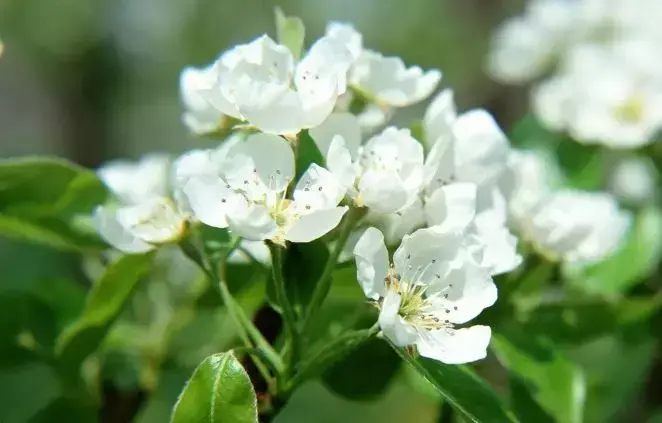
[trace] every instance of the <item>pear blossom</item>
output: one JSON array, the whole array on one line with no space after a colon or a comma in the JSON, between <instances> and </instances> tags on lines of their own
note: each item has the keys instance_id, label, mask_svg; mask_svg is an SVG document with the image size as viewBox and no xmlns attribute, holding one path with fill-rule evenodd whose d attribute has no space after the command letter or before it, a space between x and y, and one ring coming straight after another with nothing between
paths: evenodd
<instances>
[{"instance_id":1,"label":"pear blossom","mask_svg":"<svg viewBox=\"0 0 662 423\"><path fill-rule=\"evenodd\" d=\"M415 346L420 355L450 364L459 364L479 360L485 357L491 334L490 327L480 325L458 328L477 316L483 309L492 305L497 300L497 290L488 272L475 261L470 248L464 245L466 239L459 233L441 231L437 228L420 229L405 237L390 262L382 234L376 228L369 228L363 233L354 250L357 267L357 278L366 296L380 309L378 323L385 337L398 347Z\"/></svg>"},{"instance_id":2,"label":"pear blossom","mask_svg":"<svg viewBox=\"0 0 662 423\"><path fill-rule=\"evenodd\" d=\"M529 216L535 211L539 204L552 194L554 187L558 185L561 179L560 172L555 163L541 152L532 150L512 150L509 154L508 165L499 182L500 187L505 196L508 206L508 216L509 224L518 231L522 231Z\"/></svg>"},{"instance_id":3,"label":"pear blossom","mask_svg":"<svg viewBox=\"0 0 662 423\"><path fill-rule=\"evenodd\" d=\"M507 138L489 113L479 108L457 115L451 91L445 90L436 96L426 111L423 124L426 143L429 149L425 164L425 184L424 195L425 211L429 224L461 228L465 226L473 220L476 213L492 207L497 183L506 166L510 148Z\"/></svg>"},{"instance_id":4,"label":"pear blossom","mask_svg":"<svg viewBox=\"0 0 662 423\"><path fill-rule=\"evenodd\" d=\"M349 80L350 86L364 97L378 106L382 109L393 107L405 107L421 101L428 97L436 88L442 76L441 72L436 69L425 71L417 66L407 67L400 57L387 57L377 52L363 48L363 35L347 23L331 22L327 27L325 36L342 44L350 51L353 60L349 72ZM368 117L374 119L378 116L375 108Z\"/></svg>"},{"instance_id":5,"label":"pear blossom","mask_svg":"<svg viewBox=\"0 0 662 423\"><path fill-rule=\"evenodd\" d=\"M180 94L185 110L183 117L183 122L193 133L200 134L210 133L219 129L222 125L223 116L205 97L205 93L213 86L216 76L212 65L200 68L190 66L183 69L180 75Z\"/></svg>"},{"instance_id":6,"label":"pear blossom","mask_svg":"<svg viewBox=\"0 0 662 423\"><path fill-rule=\"evenodd\" d=\"M441 71L434 69L426 71L417 66L407 67L399 57L387 57L377 52L365 49L352 66L349 79L352 87L370 100L384 107L405 107L421 101L428 97L436 88L442 76Z\"/></svg>"},{"instance_id":7,"label":"pear blossom","mask_svg":"<svg viewBox=\"0 0 662 423\"><path fill-rule=\"evenodd\" d=\"M608 181L610 190L617 198L629 204L638 205L650 203L659 197L659 176L653 162L648 158L644 157L631 156L622 159L615 163L613 167Z\"/></svg>"},{"instance_id":8,"label":"pear blossom","mask_svg":"<svg viewBox=\"0 0 662 423\"><path fill-rule=\"evenodd\" d=\"M496 30L488 63L488 69L491 75L497 80L510 83L519 83L528 81L540 75L550 67L563 50L576 36L576 31L577 22L580 18L581 1L563 0L534 0L528 3L525 13L505 22Z\"/></svg>"},{"instance_id":9,"label":"pear blossom","mask_svg":"<svg viewBox=\"0 0 662 423\"><path fill-rule=\"evenodd\" d=\"M150 198L155 198L167 196L168 190L168 180L170 169L170 160L166 155L158 154L150 154L135 162L124 160L111 161L100 168L97 172L101 180L121 203L128 204L138 204Z\"/></svg>"},{"instance_id":10,"label":"pear blossom","mask_svg":"<svg viewBox=\"0 0 662 423\"><path fill-rule=\"evenodd\" d=\"M355 30L351 24L334 21L328 23L326 29L325 36L345 45L354 60L359 58L363 50L363 37L361 33Z\"/></svg>"},{"instance_id":11,"label":"pear blossom","mask_svg":"<svg viewBox=\"0 0 662 423\"><path fill-rule=\"evenodd\" d=\"M264 132L275 134L296 134L302 129L317 126L332 112L338 96L345 92L347 84L347 72L353 60L351 51L341 42L331 37L324 37L316 41L305 56L297 64L287 46L278 44L266 35L262 35L250 43L239 45L221 55L213 66L213 84L202 93L202 97L220 113L244 121Z\"/></svg>"},{"instance_id":12,"label":"pear blossom","mask_svg":"<svg viewBox=\"0 0 662 423\"><path fill-rule=\"evenodd\" d=\"M534 110L544 124L555 130L566 131L576 140L583 143L598 143L617 148L625 147L630 148L641 146L651 141L656 132L662 127L662 86L659 81L652 81L639 70L624 62L612 53L592 47L577 49L562 72L544 82L533 91L533 101Z\"/></svg>"},{"instance_id":13,"label":"pear blossom","mask_svg":"<svg viewBox=\"0 0 662 423\"><path fill-rule=\"evenodd\" d=\"M98 232L111 246L125 253L141 253L156 249L159 245L177 242L185 234L186 222L185 216L181 214L175 205L168 198L150 198L138 204L114 207L100 206L95 210L94 223Z\"/></svg>"},{"instance_id":14,"label":"pear blossom","mask_svg":"<svg viewBox=\"0 0 662 423\"><path fill-rule=\"evenodd\" d=\"M328 170L314 164L300 178L294 190L292 199L287 199L287 189L294 176L294 154L288 142L278 136L262 133L248 136L246 140L230 148L227 157L227 167L223 177L216 175L203 175L191 177L183 188L195 218L210 226L229 229L238 235L249 240L269 240L283 245L286 241L297 242L309 242L324 235L337 225L348 208L344 206L338 207L345 194L345 188L338 183Z\"/></svg>"},{"instance_id":15,"label":"pear blossom","mask_svg":"<svg viewBox=\"0 0 662 423\"><path fill-rule=\"evenodd\" d=\"M631 215L620 209L613 197L606 193L596 192L585 192L568 189L562 189L551 194L532 214L528 223L528 230L524 236L531 240L537 248L550 257L559 259L572 264L586 264L602 260L614 252L621 242L631 223Z\"/></svg>"},{"instance_id":16,"label":"pear blossom","mask_svg":"<svg viewBox=\"0 0 662 423\"><path fill-rule=\"evenodd\" d=\"M356 117L346 113L337 113L332 115L321 125L310 130L311 135L325 158L327 166L334 178L347 189L347 193L357 205L367 207L379 213L393 213L410 205L416 200L423 180L424 162L423 148L411 135L409 130L390 127L369 139L363 145L361 141L361 130Z\"/></svg>"}]
</instances>

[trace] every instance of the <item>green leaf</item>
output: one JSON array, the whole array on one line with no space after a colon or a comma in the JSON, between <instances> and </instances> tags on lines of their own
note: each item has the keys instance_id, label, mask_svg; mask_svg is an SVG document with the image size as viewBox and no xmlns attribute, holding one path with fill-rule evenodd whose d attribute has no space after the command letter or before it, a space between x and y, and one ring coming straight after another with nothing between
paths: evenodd
<instances>
[{"instance_id":1,"label":"green leaf","mask_svg":"<svg viewBox=\"0 0 662 423\"><path fill-rule=\"evenodd\" d=\"M521 329L526 333L544 333L547 338L558 344L578 344L590 341L617 330L626 325L642 321L648 318L662 306L662 297L654 298L630 298L617 301L608 301L604 299L581 299L574 301L564 301L553 303L542 304L527 316Z\"/></svg>"},{"instance_id":2,"label":"green leaf","mask_svg":"<svg viewBox=\"0 0 662 423\"><path fill-rule=\"evenodd\" d=\"M172 411L171 423L193 423L197 422L214 423L258 423L256 395L248 375L234 355L230 352L217 354L207 357L196 369L191 378L187 383Z\"/></svg>"},{"instance_id":3,"label":"green leaf","mask_svg":"<svg viewBox=\"0 0 662 423\"><path fill-rule=\"evenodd\" d=\"M90 214L96 205L103 203L109 192L94 172L61 159L32 157L25 158L0 160L0 236L46 245L57 249L78 251L91 248L98 249L105 247L92 229L81 217Z\"/></svg>"},{"instance_id":4,"label":"green leaf","mask_svg":"<svg viewBox=\"0 0 662 423\"><path fill-rule=\"evenodd\" d=\"M505 333L494 334L492 340L492 349L505 367L524 385L528 387L527 391L543 409L559 423L576 423L582 421L586 387L584 377L579 367L572 363L567 359L549 343L521 332L509 331ZM521 421L533 421L531 415L520 415Z\"/></svg>"},{"instance_id":5,"label":"green leaf","mask_svg":"<svg viewBox=\"0 0 662 423\"><path fill-rule=\"evenodd\" d=\"M275 9L276 20L277 38L279 43L286 46L291 52L295 60L299 60L303 51L305 34L305 29L303 21L299 18L294 16L285 16L284 12L278 6Z\"/></svg>"},{"instance_id":6,"label":"green leaf","mask_svg":"<svg viewBox=\"0 0 662 423\"><path fill-rule=\"evenodd\" d=\"M296 179L298 180L305 172L312 163L315 163L321 166L324 166L324 158L308 131L301 131L297 141L296 170Z\"/></svg>"},{"instance_id":7,"label":"green leaf","mask_svg":"<svg viewBox=\"0 0 662 423\"><path fill-rule=\"evenodd\" d=\"M16 217L0 214L0 235L12 239L48 246L56 249L68 251L85 251L91 249L99 250L105 248L105 244L99 240L97 236L85 233L76 229L63 220L52 218L28 218Z\"/></svg>"},{"instance_id":8,"label":"green leaf","mask_svg":"<svg viewBox=\"0 0 662 423\"><path fill-rule=\"evenodd\" d=\"M656 352L659 348L654 338L649 335L650 329L640 324L639 328L630 326L619 334L611 334L571 350L567 353L580 365L586 374L587 384L587 399L584 420L588 422L606 422L629 421L627 414L633 404L637 404L656 359Z\"/></svg>"},{"instance_id":9,"label":"green leaf","mask_svg":"<svg viewBox=\"0 0 662 423\"><path fill-rule=\"evenodd\" d=\"M379 339L372 339L364 343L338 362L327 369L322 376L322 381L328 389L342 397L352 400L372 400L376 399L388 390L392 381L400 368L401 361L396 353L386 343Z\"/></svg>"},{"instance_id":10,"label":"green leaf","mask_svg":"<svg viewBox=\"0 0 662 423\"><path fill-rule=\"evenodd\" d=\"M308 243L293 243L286 249L283 266L283 275L287 284L286 289L290 302L297 312L301 313L309 302L316 284L323 272L329 253L323 241L318 239ZM280 307L277 303L273 282L271 280L267 287L267 296L276 307Z\"/></svg>"},{"instance_id":11,"label":"green leaf","mask_svg":"<svg viewBox=\"0 0 662 423\"><path fill-rule=\"evenodd\" d=\"M456 411L460 413L470 421L478 423L493 423L514 422L518 421L511 411L507 409L505 405L488 384L474 373L469 367L462 365L449 365L433 360L421 357L413 358L400 349L396 349L400 356L429 381L452 406Z\"/></svg>"},{"instance_id":12,"label":"green leaf","mask_svg":"<svg viewBox=\"0 0 662 423\"><path fill-rule=\"evenodd\" d=\"M94 172L62 159L43 157L26 157L24 158L0 160L0 212L10 215L24 217L41 217L50 216L68 217L74 214L82 214L91 212L95 206L104 202L109 192Z\"/></svg>"},{"instance_id":13,"label":"green leaf","mask_svg":"<svg viewBox=\"0 0 662 423\"><path fill-rule=\"evenodd\" d=\"M641 210L635 218L633 227L627 236L621 248L612 256L606 260L582 271L575 275L571 275L571 281L575 286L579 286L588 291L608 295L617 295L625 292L636 284L641 282L654 271L662 255L662 211L657 208L647 208Z\"/></svg>"},{"instance_id":14,"label":"green leaf","mask_svg":"<svg viewBox=\"0 0 662 423\"><path fill-rule=\"evenodd\" d=\"M105 337L109 329L128 301L140 281L149 272L152 254L140 255L130 255L124 256L109 266L101 278L92 289L88 295L86 305L82 315L59 336L56 345L56 352L64 366L78 366L86 358L96 350Z\"/></svg>"},{"instance_id":15,"label":"green leaf","mask_svg":"<svg viewBox=\"0 0 662 423\"><path fill-rule=\"evenodd\" d=\"M4 387L3 393L0 397L0 422L26 422L59 396L61 390L55 373L51 367L43 363L33 362L0 370L0 384Z\"/></svg>"}]
</instances>

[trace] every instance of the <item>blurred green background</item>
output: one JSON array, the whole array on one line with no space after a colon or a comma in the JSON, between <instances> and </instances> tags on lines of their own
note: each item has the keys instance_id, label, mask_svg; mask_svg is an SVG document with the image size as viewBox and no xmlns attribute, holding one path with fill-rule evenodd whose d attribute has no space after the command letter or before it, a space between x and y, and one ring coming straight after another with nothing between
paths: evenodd
<instances>
[{"instance_id":1,"label":"blurred green background","mask_svg":"<svg viewBox=\"0 0 662 423\"><path fill-rule=\"evenodd\" d=\"M178 87L179 72L184 66L210 63L222 50L266 32L274 35L273 8L278 4L287 14L300 16L305 21L308 42L321 35L328 20L350 21L364 36L364 45L387 54L401 56L407 64L443 70L442 86L455 89L459 108L482 106L491 110L507 131L526 111L526 90L501 86L488 79L483 68L491 33L498 23L522 9L523 0L291 0L276 2L253 0L0 0L0 34L6 47L0 61L0 156L6 157L30 154L54 154L93 168L112 158L135 157L154 150L176 154L209 141L192 138L181 123ZM95 421L88 409L72 413L70 405L60 397L64 388L48 365L38 361L38 355L16 355L9 345L26 329L43 345L53 341L56 332L76 315L82 304L87 280L76 256L0 239L0 423L72 421ZM439 421L439 400L418 377L401 368L397 371L385 394L372 401L350 401L328 391L321 383L311 383L299 391L276 422L432 422ZM606 380L588 380L592 389L597 386L602 402L592 407L590 421L606 421L618 416L621 406L639 394L624 421L637 421L637 407L655 396L655 387L642 388L656 349L648 340L632 342L629 349L607 337L573 352L578 360L590 362L597 356L617 374ZM174 365L168 361L153 394L135 420L141 423L168 422L169 410L197 362L192 358ZM201 316L188 332L213 339L222 329L223 315ZM115 376L117 385L131 387L135 377L131 364L119 359ZM406 125L412 117L422 115L425 103L400 112L396 119ZM161 301L157 288L145 294L148 309ZM196 360L215 350L192 352ZM122 423L121 416L103 421ZM366 357L365 365L380 358ZM132 391L122 401L131 403Z\"/></svg>"}]
</instances>

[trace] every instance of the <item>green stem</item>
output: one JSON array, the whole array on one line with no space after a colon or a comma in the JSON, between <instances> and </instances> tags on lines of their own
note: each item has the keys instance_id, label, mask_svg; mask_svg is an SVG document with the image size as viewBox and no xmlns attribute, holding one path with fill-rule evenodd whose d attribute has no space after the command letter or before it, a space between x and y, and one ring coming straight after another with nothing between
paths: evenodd
<instances>
[{"instance_id":1,"label":"green stem","mask_svg":"<svg viewBox=\"0 0 662 423\"><path fill-rule=\"evenodd\" d=\"M197 263L212 283L217 280L221 298L235 324L238 329L240 339L246 348L259 348L268 356L271 363L275 363L275 367L282 369L282 362L276 352L251 321L229 291L225 274L227 257L239 246L240 238L234 238L227 248L223 252L219 260L218 266L214 266L205 252L198 232L191 234L193 241L185 240L180 243L181 250L196 263ZM262 376L266 381L270 381L271 377L268 370L260 359L254 359L255 365ZM279 379L280 373L275 373Z\"/></svg>"},{"instance_id":2,"label":"green stem","mask_svg":"<svg viewBox=\"0 0 662 423\"><path fill-rule=\"evenodd\" d=\"M322 274L316 284L308 307L303 320L304 324L304 332L308 329L310 324L312 315L319 309L327 296L330 290L332 280L331 276L336 266L339 257L355 225L365 213L365 208L351 207L343 221L340 234L326 263Z\"/></svg>"},{"instance_id":3,"label":"green stem","mask_svg":"<svg viewBox=\"0 0 662 423\"><path fill-rule=\"evenodd\" d=\"M301 366L301 370L290 380L284 393L286 397L303 382L309 379L317 377L332 365L347 355L359 346L374 336L380 331L377 323L369 329L348 332L334 339L330 342L317 349L305 363Z\"/></svg>"},{"instance_id":4,"label":"green stem","mask_svg":"<svg viewBox=\"0 0 662 423\"><path fill-rule=\"evenodd\" d=\"M285 281L283 275L283 249L274 243L269 245L271 251L272 261L272 269L276 299L281 309L286 328L289 332L292 346L289 356L289 363L286 371L291 372L299 356L300 350L300 335L297 326L297 318L296 313L287 295Z\"/></svg>"}]
</instances>

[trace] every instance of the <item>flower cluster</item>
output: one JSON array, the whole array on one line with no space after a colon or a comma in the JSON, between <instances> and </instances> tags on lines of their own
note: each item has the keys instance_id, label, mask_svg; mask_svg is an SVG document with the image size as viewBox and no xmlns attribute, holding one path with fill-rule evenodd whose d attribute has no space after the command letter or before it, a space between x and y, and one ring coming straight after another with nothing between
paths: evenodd
<instances>
[{"instance_id":1,"label":"flower cluster","mask_svg":"<svg viewBox=\"0 0 662 423\"><path fill-rule=\"evenodd\" d=\"M173 161L161 156L149 156L137 163L114 162L98 172L117 200L96 210L96 224L101 235L114 247L127 253L145 252L186 238L191 227L202 225L225 229L241 242L241 250L268 265L267 243L273 249L324 238L337 252L329 261L334 264L343 248L355 257L358 280L370 302L378 308L381 333L398 347L414 346L421 355L449 363L471 362L485 356L491 333L489 326L464 326L498 299L493 277L513 270L522 262L512 230L549 254L571 262L599 260L615 249L629 221L607 195L551 189L534 158L512 149L506 136L487 110L475 109L458 113L451 90L443 90L434 97L421 120L421 133L388 125L395 110L424 100L436 90L441 72L405 66L400 58L384 56L363 47L362 35L347 24L333 23L298 61L294 52L265 35L222 53L215 62L202 68L187 67L181 74L180 87L185 110L182 120L193 133L211 135L229 134L217 148L190 150ZM322 153L319 163L301 160L303 144ZM336 240L332 232L343 220L345 225Z\"/></svg>"},{"instance_id":2,"label":"flower cluster","mask_svg":"<svg viewBox=\"0 0 662 423\"><path fill-rule=\"evenodd\" d=\"M573 138L582 143L596 143L619 148L633 148L649 143L662 125L662 63L660 59L662 36L658 23L662 4L659 0L632 1L628 0L531 0L525 13L506 22L497 30L489 63L490 72L496 79L511 83L523 83L544 75L556 64L553 74L538 84L532 91L532 105L537 116L551 129L568 132Z\"/></svg>"}]
</instances>

